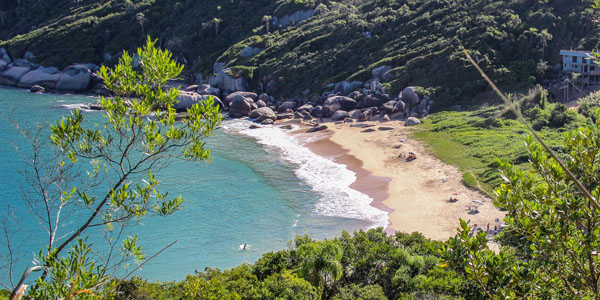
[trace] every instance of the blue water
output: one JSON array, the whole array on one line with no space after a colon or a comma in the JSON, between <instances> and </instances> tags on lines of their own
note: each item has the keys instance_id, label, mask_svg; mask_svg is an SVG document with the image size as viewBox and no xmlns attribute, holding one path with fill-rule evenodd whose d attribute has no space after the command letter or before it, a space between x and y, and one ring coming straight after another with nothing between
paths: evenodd
<instances>
[{"instance_id":1,"label":"blue water","mask_svg":"<svg viewBox=\"0 0 600 300\"><path fill-rule=\"evenodd\" d=\"M252 131L246 130L248 123L244 121L225 121L214 137L208 138L208 147L213 152L210 162L175 161L157 174L163 191L170 191L172 195L181 194L185 199L184 208L169 217L152 217L143 219L141 224L128 228L126 234L138 234L143 249L148 256L174 241L178 242L135 273L151 280L182 280L186 275L208 267L226 269L246 262L252 263L266 252L283 249L297 235L307 233L317 239L335 236L345 230L351 231L385 224L385 214L368 206L370 199L366 196L348 188L354 177L345 167L314 155L293 137L276 127ZM23 127L49 123L68 113L73 104L94 102L93 98L77 95L32 94L24 90L0 89L0 102L3 108L0 118L0 210L4 216L10 210L20 222L12 223L14 254L20 258L15 271L20 273L39 250L46 238L38 218L31 216L24 203L20 186L28 185L21 173L26 169L25 159L30 152L25 139L9 120L13 121ZM105 244L98 231L92 231L89 240L102 250ZM90 125L103 119L103 112L85 112ZM77 220L77 212L71 212L72 219L63 218L67 222L62 233L67 233L72 224L67 220ZM0 261L7 256L6 245L3 240L0 245ZM244 252L238 247L245 242L250 247ZM0 270L0 280L6 280L5 270ZM122 272L122 267L114 272Z\"/></svg>"}]
</instances>

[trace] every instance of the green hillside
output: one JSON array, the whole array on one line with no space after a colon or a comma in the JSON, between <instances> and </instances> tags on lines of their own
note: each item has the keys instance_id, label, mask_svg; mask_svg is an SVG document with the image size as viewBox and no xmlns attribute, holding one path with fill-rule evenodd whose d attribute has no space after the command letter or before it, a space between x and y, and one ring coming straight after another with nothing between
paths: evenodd
<instances>
[{"instance_id":1,"label":"green hillside","mask_svg":"<svg viewBox=\"0 0 600 300\"><path fill-rule=\"evenodd\" d=\"M24 1L22 6L2 11L3 24L0 31L0 47L6 47L13 56L20 57L28 50L36 55L35 61L44 65L63 67L74 62L110 63L104 53L115 55L122 49L131 50L143 43L146 34L159 39L160 45L173 51L179 61L186 64L185 79L192 82L195 74L211 75L214 62L223 62L232 67L233 75L246 77L253 89L263 89L276 96L296 96L307 90L312 94L320 94L328 84L346 80L368 81L373 69L380 66L390 66L384 85L395 94L407 85L423 86L444 106L471 99L486 89L485 83L465 60L458 49L460 40L498 84L513 90L522 90L553 75L552 67L559 62L558 50L562 48L592 49L597 45L599 36L593 22L589 2L584 0L518 0L508 1L472 0L351 0L331 1L309 0L232 0L228 1L120 0L66 0L50 1ZM265 22L273 17L282 17L304 9L315 9L315 16L300 23L283 28L270 24L269 33ZM241 52L247 45L263 50L253 57L242 57Z\"/></svg>"}]
</instances>

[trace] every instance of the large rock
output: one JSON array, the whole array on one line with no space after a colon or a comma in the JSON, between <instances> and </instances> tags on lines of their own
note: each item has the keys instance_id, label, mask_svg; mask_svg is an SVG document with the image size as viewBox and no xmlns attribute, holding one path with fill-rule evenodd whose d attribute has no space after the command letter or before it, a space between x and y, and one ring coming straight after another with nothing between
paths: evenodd
<instances>
[{"instance_id":1,"label":"large rock","mask_svg":"<svg viewBox=\"0 0 600 300\"><path fill-rule=\"evenodd\" d=\"M215 63L213 69L215 76L208 77L209 84L214 87L217 87L223 90L231 92L239 91L243 91L248 89L248 85L243 77L235 78L229 75L231 73L231 69L222 69L223 65L222 63Z\"/></svg>"},{"instance_id":2,"label":"large rock","mask_svg":"<svg viewBox=\"0 0 600 300\"><path fill-rule=\"evenodd\" d=\"M361 111L357 109L350 111L348 115L349 115L349 117L355 120L358 120L361 114Z\"/></svg>"},{"instance_id":3,"label":"large rock","mask_svg":"<svg viewBox=\"0 0 600 300\"><path fill-rule=\"evenodd\" d=\"M398 100L395 105L394 108L395 108L395 112L401 112L405 110L406 109L406 105L402 100Z\"/></svg>"},{"instance_id":4,"label":"large rock","mask_svg":"<svg viewBox=\"0 0 600 300\"><path fill-rule=\"evenodd\" d=\"M245 46L247 47L243 48L240 55L244 58L248 58L252 57L256 55L262 51L263 50L259 48L255 48L250 46Z\"/></svg>"},{"instance_id":5,"label":"large rock","mask_svg":"<svg viewBox=\"0 0 600 300\"><path fill-rule=\"evenodd\" d=\"M12 60L4 48L0 48L0 72L4 71L12 61Z\"/></svg>"},{"instance_id":6,"label":"large rock","mask_svg":"<svg viewBox=\"0 0 600 300\"><path fill-rule=\"evenodd\" d=\"M0 60L4 61L4 62L8 63L12 62L12 60L4 48L0 48Z\"/></svg>"},{"instance_id":7,"label":"large rock","mask_svg":"<svg viewBox=\"0 0 600 300\"><path fill-rule=\"evenodd\" d=\"M298 104L294 101L286 101L282 103L279 106L278 110L282 112L287 110L290 109L290 110L294 109L297 105Z\"/></svg>"},{"instance_id":8,"label":"large rock","mask_svg":"<svg viewBox=\"0 0 600 300\"><path fill-rule=\"evenodd\" d=\"M337 121L342 120L348 117L349 117L349 113L343 110L339 110L335 112L334 112L332 116L331 117L332 121Z\"/></svg>"},{"instance_id":9,"label":"large rock","mask_svg":"<svg viewBox=\"0 0 600 300\"><path fill-rule=\"evenodd\" d=\"M401 97L404 102L409 105L414 105L419 103L420 101L418 94L416 92L413 87L406 87L401 93Z\"/></svg>"},{"instance_id":10,"label":"large rock","mask_svg":"<svg viewBox=\"0 0 600 300\"><path fill-rule=\"evenodd\" d=\"M56 85L56 89L63 91L70 91L79 92L87 90L90 84L92 73L89 65L77 64L68 67L62 71L59 79Z\"/></svg>"},{"instance_id":11,"label":"large rock","mask_svg":"<svg viewBox=\"0 0 600 300\"><path fill-rule=\"evenodd\" d=\"M384 104L383 105L384 110L389 113L392 113L396 112L396 107L395 109L396 101L389 101Z\"/></svg>"},{"instance_id":12,"label":"large rock","mask_svg":"<svg viewBox=\"0 0 600 300\"><path fill-rule=\"evenodd\" d=\"M12 86L16 86L19 81L25 74L31 70L31 67L27 66L11 66L9 65L7 69L1 73L0 74L0 84L5 85Z\"/></svg>"},{"instance_id":13,"label":"large rock","mask_svg":"<svg viewBox=\"0 0 600 300\"><path fill-rule=\"evenodd\" d=\"M277 118L281 120L282 119L293 119L295 115L293 115L295 114L290 112L288 113L279 113L277 114Z\"/></svg>"},{"instance_id":14,"label":"large rock","mask_svg":"<svg viewBox=\"0 0 600 300\"><path fill-rule=\"evenodd\" d=\"M311 109L310 113L313 117L318 118L322 117L323 115L323 107L319 105L320 106L316 106Z\"/></svg>"},{"instance_id":15,"label":"large rock","mask_svg":"<svg viewBox=\"0 0 600 300\"><path fill-rule=\"evenodd\" d=\"M223 105L221 101L218 97L210 95L203 95L193 92L187 92L183 91L185 92L180 92L180 95L176 99L178 102L172 107L179 111L186 110L190 109L193 105L206 101L209 97L213 97L214 101L214 106L218 106L223 110Z\"/></svg>"},{"instance_id":16,"label":"large rock","mask_svg":"<svg viewBox=\"0 0 600 300\"><path fill-rule=\"evenodd\" d=\"M363 106L366 107L379 107L383 105L386 101L383 97L371 94L365 97L363 101Z\"/></svg>"},{"instance_id":17,"label":"large rock","mask_svg":"<svg viewBox=\"0 0 600 300\"><path fill-rule=\"evenodd\" d=\"M317 132L319 131L326 130L328 127L325 125L319 125L321 126L316 126L311 128L306 132L308 133Z\"/></svg>"},{"instance_id":18,"label":"large rock","mask_svg":"<svg viewBox=\"0 0 600 300\"><path fill-rule=\"evenodd\" d=\"M420 120L414 117L409 117L406 121L404 125L407 126L412 126L416 125L421 124Z\"/></svg>"},{"instance_id":19,"label":"large rock","mask_svg":"<svg viewBox=\"0 0 600 300\"><path fill-rule=\"evenodd\" d=\"M387 81L389 78L390 77L388 72L393 68L390 66L383 65L383 66L378 67L373 69L372 71L372 75L374 79L378 79L383 81Z\"/></svg>"},{"instance_id":20,"label":"large rock","mask_svg":"<svg viewBox=\"0 0 600 300\"><path fill-rule=\"evenodd\" d=\"M218 88L214 87L210 87L210 85L206 84L200 84L196 90L198 93L208 95L213 95L219 97L221 96L221 90Z\"/></svg>"},{"instance_id":21,"label":"large rock","mask_svg":"<svg viewBox=\"0 0 600 300\"><path fill-rule=\"evenodd\" d=\"M272 119L273 121L277 120L277 116L276 114L271 108L267 107L262 107L251 111L248 116L255 119L262 121L266 119Z\"/></svg>"},{"instance_id":22,"label":"large rock","mask_svg":"<svg viewBox=\"0 0 600 300\"><path fill-rule=\"evenodd\" d=\"M223 102L227 105L229 105L236 97L249 98L253 101L257 101L257 97L256 93L239 91L241 92L235 92L230 94L225 97Z\"/></svg>"},{"instance_id":23,"label":"large rock","mask_svg":"<svg viewBox=\"0 0 600 300\"><path fill-rule=\"evenodd\" d=\"M338 102L334 104L330 105L323 105L322 110L322 116L325 117L330 117L334 114L333 113L341 109L341 107Z\"/></svg>"},{"instance_id":24,"label":"large rock","mask_svg":"<svg viewBox=\"0 0 600 300\"><path fill-rule=\"evenodd\" d=\"M261 100L266 103L271 102L271 97L265 93L263 93L258 96L258 100Z\"/></svg>"},{"instance_id":25,"label":"large rock","mask_svg":"<svg viewBox=\"0 0 600 300\"><path fill-rule=\"evenodd\" d=\"M312 104L308 103L306 104L305 104L301 106L296 109L298 111L305 111L310 112L314 108Z\"/></svg>"},{"instance_id":26,"label":"large rock","mask_svg":"<svg viewBox=\"0 0 600 300\"><path fill-rule=\"evenodd\" d=\"M376 109L367 109L363 111L362 111L358 119L358 120L363 121L368 121L372 119L374 115L378 114Z\"/></svg>"},{"instance_id":27,"label":"large rock","mask_svg":"<svg viewBox=\"0 0 600 300\"><path fill-rule=\"evenodd\" d=\"M260 100L256 101L256 104L258 108L265 107L267 106L265 102L263 100Z\"/></svg>"},{"instance_id":28,"label":"large rock","mask_svg":"<svg viewBox=\"0 0 600 300\"><path fill-rule=\"evenodd\" d=\"M342 96L330 96L332 97L328 97L324 104L324 106L328 106L339 105L339 109L346 111L350 111L356 107L356 100L353 99L348 97Z\"/></svg>"},{"instance_id":29,"label":"large rock","mask_svg":"<svg viewBox=\"0 0 600 300\"><path fill-rule=\"evenodd\" d=\"M17 86L24 88L29 88L35 85L38 85L48 89L55 89L58 82L61 76L60 72L57 68L51 67L48 68L41 66L36 69L30 71L23 75L18 82Z\"/></svg>"},{"instance_id":30,"label":"large rock","mask_svg":"<svg viewBox=\"0 0 600 300\"><path fill-rule=\"evenodd\" d=\"M274 27L286 27L290 25L296 24L306 19L313 17L316 12L312 8L308 10L299 10L289 15L285 15L281 17L274 16L271 22Z\"/></svg>"},{"instance_id":31,"label":"large rock","mask_svg":"<svg viewBox=\"0 0 600 300\"><path fill-rule=\"evenodd\" d=\"M236 97L233 100L230 104L229 108L229 112L230 116L240 115L244 116L248 116L248 115L252 109L251 102L245 99L248 99L243 97L239 95L238 96L240 97Z\"/></svg>"},{"instance_id":32,"label":"large rock","mask_svg":"<svg viewBox=\"0 0 600 300\"><path fill-rule=\"evenodd\" d=\"M41 93L46 92L46 89L44 87L37 85L35 85L29 88L31 89L29 91L33 93Z\"/></svg>"}]
</instances>

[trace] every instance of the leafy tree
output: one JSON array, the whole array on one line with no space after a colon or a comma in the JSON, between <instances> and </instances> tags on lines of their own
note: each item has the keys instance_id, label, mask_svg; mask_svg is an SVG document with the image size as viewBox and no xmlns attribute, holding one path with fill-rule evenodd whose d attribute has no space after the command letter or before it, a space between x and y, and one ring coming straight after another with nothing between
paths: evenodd
<instances>
[{"instance_id":1,"label":"leafy tree","mask_svg":"<svg viewBox=\"0 0 600 300\"><path fill-rule=\"evenodd\" d=\"M132 258L140 262L146 257L137 243L137 236L122 238L123 229L149 215L166 216L178 210L183 201L182 197L170 197L168 193L159 191L159 182L153 172L167 165L171 159L177 157L192 160L206 160L210 154L203 140L211 134L221 119L212 99L195 105L188 112L189 117L177 123L173 107L180 92L176 89L164 89L167 80L177 77L184 67L172 61L169 51L155 48L155 42L148 37L145 47L138 49L139 67L134 67L134 59L126 51L112 70L104 67L99 72L106 85L115 94L114 98L100 98L106 114L103 124L90 125L83 114L76 110L51 127L50 150L38 146L39 138L31 140L34 151L31 165L34 176L28 179L31 185L26 201L48 231L47 244L37 258L37 267L44 271L36 281L30 295L45 298L84 298L98 293L109 292L110 288L103 289L108 281L108 269ZM84 242L91 228L105 228L110 250L122 247L125 256L115 261L115 254L95 261L89 257L91 244ZM79 218L65 220L63 213L68 210L74 211ZM63 222L73 223L71 230L61 233ZM14 289L22 289L22 283Z\"/></svg>"},{"instance_id":2,"label":"leafy tree","mask_svg":"<svg viewBox=\"0 0 600 300\"><path fill-rule=\"evenodd\" d=\"M377 285L361 286L353 284L346 287L341 288L338 296L332 298L336 300L340 299L349 300L386 300L387 298L383 292L382 287Z\"/></svg>"},{"instance_id":3,"label":"leafy tree","mask_svg":"<svg viewBox=\"0 0 600 300\"><path fill-rule=\"evenodd\" d=\"M317 289L305 280L296 276L296 275L289 270L285 270L285 271L271 275L264 281L263 288L263 295L261 295L260 299L279 300L294 300L298 299L303 300L312 300L317 298Z\"/></svg>"},{"instance_id":4,"label":"leafy tree","mask_svg":"<svg viewBox=\"0 0 600 300\"><path fill-rule=\"evenodd\" d=\"M265 24L265 25L267 33L271 32L270 31L270 25L272 18L273 17L269 15L265 15L264 17L263 15L262 22L266 23Z\"/></svg>"},{"instance_id":5,"label":"leafy tree","mask_svg":"<svg viewBox=\"0 0 600 300\"><path fill-rule=\"evenodd\" d=\"M322 298L324 290L328 285L333 284L342 277L343 270L340 262L342 258L342 250L336 242L327 240L321 242L315 243L310 242L300 245L297 251L297 255L300 259L300 263L298 268L298 272L302 277L306 279L318 289L318 300Z\"/></svg>"},{"instance_id":6,"label":"leafy tree","mask_svg":"<svg viewBox=\"0 0 600 300\"><path fill-rule=\"evenodd\" d=\"M508 212L504 222L508 225L499 238L512 247L503 249L497 254L487 248L487 239L484 233L473 233L463 221L459 234L448 242L444 255L450 266L478 284L490 299L523 298L534 299L549 298L572 299L600 299L600 290L598 284L600 272L596 266L600 260L597 255L600 244L600 211L586 195L582 194L561 166L537 143L529 136L526 141L533 172L519 171L506 161L499 162L499 167L506 182L496 189L498 196L494 204ZM564 138L567 168L591 194L594 200L600 196L600 166L597 162L600 157L600 121L566 134Z\"/></svg>"},{"instance_id":7,"label":"leafy tree","mask_svg":"<svg viewBox=\"0 0 600 300\"><path fill-rule=\"evenodd\" d=\"M236 293L227 290L223 283L215 278L209 280L205 280L199 277L195 276L189 276L184 283L183 290L184 288L184 299L205 300L238 300L242 298Z\"/></svg>"}]
</instances>

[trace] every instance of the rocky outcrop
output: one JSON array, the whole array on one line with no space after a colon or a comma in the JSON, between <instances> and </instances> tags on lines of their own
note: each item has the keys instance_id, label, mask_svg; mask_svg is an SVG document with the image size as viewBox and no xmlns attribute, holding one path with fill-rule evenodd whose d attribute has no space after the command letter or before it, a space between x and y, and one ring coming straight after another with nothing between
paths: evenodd
<instances>
[{"instance_id":1,"label":"rocky outcrop","mask_svg":"<svg viewBox=\"0 0 600 300\"><path fill-rule=\"evenodd\" d=\"M71 91L78 92L85 91L89 88L93 71L89 65L77 64L68 67L60 73L60 78L56 85L56 89L62 91Z\"/></svg>"},{"instance_id":2,"label":"rocky outcrop","mask_svg":"<svg viewBox=\"0 0 600 300\"><path fill-rule=\"evenodd\" d=\"M23 75L16 86L24 88L29 88L35 85L41 86L47 89L55 89L58 82L61 76L61 72L57 68L51 67L48 68L41 66L36 69L30 71Z\"/></svg>"},{"instance_id":3,"label":"rocky outcrop","mask_svg":"<svg viewBox=\"0 0 600 300\"><path fill-rule=\"evenodd\" d=\"M278 119L276 114L271 108L267 107L262 107L251 111L248 116L251 118L254 118L256 122L261 122L266 119L270 119L274 121Z\"/></svg>"},{"instance_id":4,"label":"rocky outcrop","mask_svg":"<svg viewBox=\"0 0 600 300\"><path fill-rule=\"evenodd\" d=\"M292 25L298 24L302 21L312 17L315 15L315 10L304 10L300 11L297 11L290 15L286 15L282 17L273 17L272 21L272 25L275 27L286 27Z\"/></svg>"},{"instance_id":5,"label":"rocky outcrop","mask_svg":"<svg viewBox=\"0 0 600 300\"><path fill-rule=\"evenodd\" d=\"M243 48L240 55L244 58L248 58L252 57L256 55L262 51L263 50L259 48L255 48L250 46L247 46Z\"/></svg>"},{"instance_id":6,"label":"rocky outcrop","mask_svg":"<svg viewBox=\"0 0 600 300\"><path fill-rule=\"evenodd\" d=\"M4 48L0 48L0 72L4 71L7 68L8 64L12 62L12 60Z\"/></svg>"},{"instance_id":7,"label":"rocky outcrop","mask_svg":"<svg viewBox=\"0 0 600 300\"><path fill-rule=\"evenodd\" d=\"M360 88L365 84L361 81L354 81L350 82L346 81L343 81L336 84L335 85L333 92L334 94L341 93L344 95L347 95L354 90Z\"/></svg>"},{"instance_id":8,"label":"rocky outcrop","mask_svg":"<svg viewBox=\"0 0 600 300\"><path fill-rule=\"evenodd\" d=\"M347 112L343 110L339 110L335 112L334 112L332 116L331 117L332 121L338 121L343 120L349 116L348 112Z\"/></svg>"},{"instance_id":9,"label":"rocky outcrop","mask_svg":"<svg viewBox=\"0 0 600 300\"><path fill-rule=\"evenodd\" d=\"M361 114L361 111L357 109L350 111L348 115L349 115L349 117L355 120L358 120Z\"/></svg>"},{"instance_id":10,"label":"rocky outcrop","mask_svg":"<svg viewBox=\"0 0 600 300\"><path fill-rule=\"evenodd\" d=\"M35 86L30 87L29 91L33 93L41 93L46 92L46 89L44 87L37 85L33 85Z\"/></svg>"},{"instance_id":11,"label":"rocky outcrop","mask_svg":"<svg viewBox=\"0 0 600 300\"><path fill-rule=\"evenodd\" d=\"M407 126L412 126L416 125L421 124L420 120L414 117L409 117L406 121L404 125Z\"/></svg>"},{"instance_id":12,"label":"rocky outcrop","mask_svg":"<svg viewBox=\"0 0 600 300\"><path fill-rule=\"evenodd\" d=\"M350 111L356 107L356 100L353 99L348 97L342 96L331 96L324 102L323 106L326 106L331 108L336 107L339 109L346 111Z\"/></svg>"},{"instance_id":13,"label":"rocky outcrop","mask_svg":"<svg viewBox=\"0 0 600 300\"><path fill-rule=\"evenodd\" d=\"M231 117L245 116L249 116L248 115L252 109L251 100L250 98L245 98L239 95L238 96L234 98L229 107L229 113Z\"/></svg>"},{"instance_id":14,"label":"rocky outcrop","mask_svg":"<svg viewBox=\"0 0 600 300\"><path fill-rule=\"evenodd\" d=\"M229 105L236 97L248 98L252 99L253 103L257 98L257 94L252 92L245 92L241 91L239 92L235 92L230 94L225 97L223 103L227 105Z\"/></svg>"},{"instance_id":15,"label":"rocky outcrop","mask_svg":"<svg viewBox=\"0 0 600 300\"><path fill-rule=\"evenodd\" d=\"M311 128L306 132L308 133L317 132L319 131L326 130L328 127L325 125L319 125L321 126L316 126Z\"/></svg>"},{"instance_id":16,"label":"rocky outcrop","mask_svg":"<svg viewBox=\"0 0 600 300\"><path fill-rule=\"evenodd\" d=\"M220 88L222 90L230 92L240 91L244 91L248 89L248 86L246 82L243 77L235 78L229 75L231 72L230 68L223 69L224 63L214 63L213 70L215 75L208 78L209 84L214 87Z\"/></svg>"},{"instance_id":17,"label":"rocky outcrop","mask_svg":"<svg viewBox=\"0 0 600 300\"><path fill-rule=\"evenodd\" d=\"M285 101L281 103L278 108L278 111L283 112L289 110L287 109L291 110L294 109L297 105L298 104L294 101Z\"/></svg>"},{"instance_id":18,"label":"rocky outcrop","mask_svg":"<svg viewBox=\"0 0 600 300\"><path fill-rule=\"evenodd\" d=\"M363 107L379 107L386 103L386 99L384 97L373 94L370 94L365 97L363 101Z\"/></svg>"},{"instance_id":19,"label":"rocky outcrop","mask_svg":"<svg viewBox=\"0 0 600 300\"><path fill-rule=\"evenodd\" d=\"M401 93L401 98L405 103L409 105L413 105L417 104L421 101L420 100L418 95L413 87L406 87Z\"/></svg>"},{"instance_id":20,"label":"rocky outcrop","mask_svg":"<svg viewBox=\"0 0 600 300\"><path fill-rule=\"evenodd\" d=\"M218 88L212 87L208 84L201 84L197 86L196 91L197 93L205 95L213 95L219 97L221 96L221 90Z\"/></svg>"},{"instance_id":21,"label":"rocky outcrop","mask_svg":"<svg viewBox=\"0 0 600 300\"><path fill-rule=\"evenodd\" d=\"M215 106L219 106L223 110L223 105L221 101L218 97L211 95L203 95L193 92L184 92L186 91L180 92L180 95L176 99L177 103L172 107L178 111L188 110L194 105L202 102L207 100L209 97L213 97Z\"/></svg>"},{"instance_id":22,"label":"rocky outcrop","mask_svg":"<svg viewBox=\"0 0 600 300\"><path fill-rule=\"evenodd\" d=\"M384 65L375 68L371 71L373 79L377 79L382 81L386 81L388 80L390 76L388 73L392 68L391 66Z\"/></svg>"},{"instance_id":23,"label":"rocky outcrop","mask_svg":"<svg viewBox=\"0 0 600 300\"><path fill-rule=\"evenodd\" d=\"M4 71L0 75L0 84L11 86L16 86L20 79L28 72L38 66L26 60L22 59L18 59L8 64Z\"/></svg>"}]
</instances>

